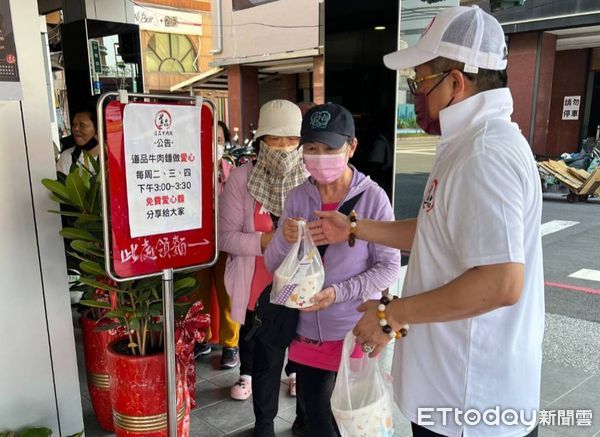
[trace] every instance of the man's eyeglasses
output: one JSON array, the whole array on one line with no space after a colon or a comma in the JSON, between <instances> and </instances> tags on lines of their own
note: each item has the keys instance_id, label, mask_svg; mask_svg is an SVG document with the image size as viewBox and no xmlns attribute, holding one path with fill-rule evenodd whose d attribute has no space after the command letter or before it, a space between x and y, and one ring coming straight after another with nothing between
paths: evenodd
<instances>
[{"instance_id":1,"label":"man's eyeglasses","mask_svg":"<svg viewBox=\"0 0 600 437\"><path fill-rule=\"evenodd\" d=\"M418 90L418 86L423 82L427 80L442 76L446 77L452 70L447 70L442 72L425 76L418 79L407 78L407 83L410 91L412 95L417 94ZM462 71L459 72L464 75L468 80L473 80L472 76ZM431 91L443 80L442 78L430 91Z\"/></svg>"},{"instance_id":2,"label":"man's eyeglasses","mask_svg":"<svg viewBox=\"0 0 600 437\"><path fill-rule=\"evenodd\" d=\"M416 95L418 90L418 86L423 82L427 80L446 75L452 70L448 70L442 72L425 76L418 79L407 78L407 81L409 89L412 95Z\"/></svg>"}]
</instances>

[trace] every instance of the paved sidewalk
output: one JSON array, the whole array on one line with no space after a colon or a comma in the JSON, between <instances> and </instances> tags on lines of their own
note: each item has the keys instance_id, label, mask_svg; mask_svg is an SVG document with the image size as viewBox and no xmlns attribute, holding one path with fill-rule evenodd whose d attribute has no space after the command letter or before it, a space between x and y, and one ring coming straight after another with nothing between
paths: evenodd
<instances>
[{"instance_id":1,"label":"paved sidewalk","mask_svg":"<svg viewBox=\"0 0 600 437\"><path fill-rule=\"evenodd\" d=\"M546 333L544 347L545 354L542 375L541 408L550 412L566 409L579 410L593 410L594 415L591 427L558 426L558 417L555 426L540 427L540 437L600 437L600 355L598 351L600 347L599 324L547 314ZM197 392L198 406L191 414L191 435L195 437L252 436L253 416L251 400L241 402L229 399L229 388L238 379L238 369L224 371L218 370L220 350L213 350L212 354L197 360ZM76 331L86 437L100 437L112 435L100 429L95 420L87 391L81 348L80 331ZM291 425L295 416L295 400L287 395L287 385L283 377L280 391L279 414L275 423L277 436L292 436ZM410 437L410 424L402 417L396 419L396 437ZM391 359L391 347L383 357L388 366Z\"/></svg>"}]
</instances>

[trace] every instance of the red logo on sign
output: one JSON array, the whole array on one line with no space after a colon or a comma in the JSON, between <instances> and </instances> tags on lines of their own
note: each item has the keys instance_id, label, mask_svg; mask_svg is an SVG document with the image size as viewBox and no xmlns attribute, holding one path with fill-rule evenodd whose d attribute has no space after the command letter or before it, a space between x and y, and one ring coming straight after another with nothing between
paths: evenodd
<instances>
[{"instance_id":1,"label":"red logo on sign","mask_svg":"<svg viewBox=\"0 0 600 437\"><path fill-rule=\"evenodd\" d=\"M435 200L435 195L438 185L438 181L436 178L429 186L424 197L422 207L426 212L430 212L434 208Z\"/></svg>"},{"instance_id":2,"label":"red logo on sign","mask_svg":"<svg viewBox=\"0 0 600 437\"><path fill-rule=\"evenodd\" d=\"M165 110L161 110L156 113L155 118L155 125L157 129L162 130L167 130L171 127L172 121L172 117L170 113Z\"/></svg>"},{"instance_id":3,"label":"red logo on sign","mask_svg":"<svg viewBox=\"0 0 600 437\"><path fill-rule=\"evenodd\" d=\"M10 53L11 54L7 54L6 58L6 62L9 64L15 64L16 62L16 56L14 54Z\"/></svg>"}]
</instances>

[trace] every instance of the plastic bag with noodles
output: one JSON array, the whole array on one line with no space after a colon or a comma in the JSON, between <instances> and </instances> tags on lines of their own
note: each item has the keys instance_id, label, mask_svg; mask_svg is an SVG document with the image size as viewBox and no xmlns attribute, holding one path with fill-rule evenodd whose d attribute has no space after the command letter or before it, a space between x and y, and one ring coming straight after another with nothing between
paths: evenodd
<instances>
[{"instance_id":1,"label":"plastic bag with noodles","mask_svg":"<svg viewBox=\"0 0 600 437\"><path fill-rule=\"evenodd\" d=\"M292 246L288 254L279 267L274 273L273 284L270 299L271 303L282 305L291 308L306 308L312 306L311 298L322 290L324 279L323 264L318 250L312 239L304 220L298 222L298 239Z\"/></svg>"},{"instance_id":2,"label":"plastic bag with noodles","mask_svg":"<svg viewBox=\"0 0 600 437\"><path fill-rule=\"evenodd\" d=\"M380 365L378 358L369 358L367 354L355 358L352 354L356 343L356 337L350 331L345 338L340 366L331 399L331 409L343 437L392 437L394 433L393 417L395 409L393 398L391 377L384 372Z\"/></svg>"}]
</instances>

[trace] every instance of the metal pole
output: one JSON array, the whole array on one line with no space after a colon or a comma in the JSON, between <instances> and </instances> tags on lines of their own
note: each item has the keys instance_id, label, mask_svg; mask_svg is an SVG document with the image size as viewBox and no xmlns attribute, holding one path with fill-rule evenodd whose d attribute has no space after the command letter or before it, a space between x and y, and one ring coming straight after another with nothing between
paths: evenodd
<instances>
[{"instance_id":1,"label":"metal pole","mask_svg":"<svg viewBox=\"0 0 600 437\"><path fill-rule=\"evenodd\" d=\"M177 437L177 420L176 397L176 366L175 355L174 332L174 313L173 280L173 269L165 269L163 272L163 306L164 328L164 349L165 361L166 383L167 417L168 437Z\"/></svg>"}]
</instances>

